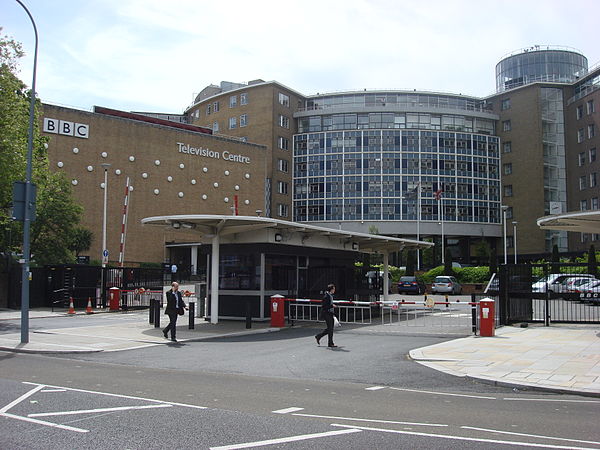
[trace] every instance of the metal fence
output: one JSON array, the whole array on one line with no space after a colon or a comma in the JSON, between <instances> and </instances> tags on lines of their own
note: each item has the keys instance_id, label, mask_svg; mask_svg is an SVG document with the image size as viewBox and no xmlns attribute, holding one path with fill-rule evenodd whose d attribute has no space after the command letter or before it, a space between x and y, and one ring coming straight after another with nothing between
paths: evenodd
<instances>
[{"instance_id":1,"label":"metal fence","mask_svg":"<svg viewBox=\"0 0 600 450\"><path fill-rule=\"evenodd\" d=\"M334 301L336 309L336 316L341 323L362 324L372 324L372 310L373 304L366 302L338 301ZM288 306L288 321L293 324L300 321L309 322L322 322L321 315L321 300L301 299L285 299Z\"/></svg>"},{"instance_id":2,"label":"metal fence","mask_svg":"<svg viewBox=\"0 0 600 450\"><path fill-rule=\"evenodd\" d=\"M600 323L600 280L596 269L585 264L569 263L551 263L547 264L517 264L500 266L498 289L501 324L510 324L518 322L542 322L547 325L553 323Z\"/></svg>"}]
</instances>

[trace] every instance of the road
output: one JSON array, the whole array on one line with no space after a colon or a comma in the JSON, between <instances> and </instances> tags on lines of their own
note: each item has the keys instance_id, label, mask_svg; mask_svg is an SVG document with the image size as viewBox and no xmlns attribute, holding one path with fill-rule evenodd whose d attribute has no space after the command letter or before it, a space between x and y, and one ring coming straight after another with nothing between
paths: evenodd
<instances>
[{"instance_id":1,"label":"road","mask_svg":"<svg viewBox=\"0 0 600 450\"><path fill-rule=\"evenodd\" d=\"M600 448L600 399L514 390L478 383L437 372L407 359L408 350L441 342L449 338L364 332L361 328L346 327L336 335L337 351L315 345L315 328L301 327L268 334L152 347L138 350L97 354L52 356L0 353L0 449L84 448L97 449L137 449L170 446L176 448L319 448L348 449L545 447L550 448Z\"/></svg>"}]
</instances>

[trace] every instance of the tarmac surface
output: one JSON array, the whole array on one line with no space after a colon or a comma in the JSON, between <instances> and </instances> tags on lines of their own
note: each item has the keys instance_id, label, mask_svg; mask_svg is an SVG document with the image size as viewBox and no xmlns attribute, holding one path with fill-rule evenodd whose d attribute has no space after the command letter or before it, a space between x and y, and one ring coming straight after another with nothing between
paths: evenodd
<instances>
[{"instance_id":1,"label":"tarmac surface","mask_svg":"<svg viewBox=\"0 0 600 450\"><path fill-rule=\"evenodd\" d=\"M492 384L600 397L600 324L584 325L553 325L549 327L535 325L527 328L503 327L496 329L494 337L469 336L457 338L438 344L411 350L409 356L415 361L436 370L459 377L468 377ZM0 335L0 351L39 353L78 353L123 351L159 345L168 345L172 342L164 338L161 329L149 324L148 311L124 313L100 313L89 316L89 324L57 328L40 329L33 326L36 318L62 318L66 312L52 312L48 309L29 310L30 325L29 342L22 344L20 330L14 326ZM188 315L178 320L177 341L185 342L282 331L271 327L269 322L253 322L251 329L245 329L245 322L225 321L213 324L202 319L196 319L194 329L188 329ZM363 326L360 330L395 335L400 329L393 324L372 324ZM20 320L21 311L0 309L0 326ZM161 315L161 328L167 325L166 317ZM342 326L336 333L345 333Z\"/></svg>"}]
</instances>

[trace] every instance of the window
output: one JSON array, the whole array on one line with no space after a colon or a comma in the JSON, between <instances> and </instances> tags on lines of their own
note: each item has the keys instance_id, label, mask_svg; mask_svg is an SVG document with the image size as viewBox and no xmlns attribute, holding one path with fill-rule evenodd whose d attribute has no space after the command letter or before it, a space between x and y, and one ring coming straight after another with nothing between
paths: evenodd
<instances>
[{"instance_id":1,"label":"window","mask_svg":"<svg viewBox=\"0 0 600 450\"><path fill-rule=\"evenodd\" d=\"M503 99L501 103L501 110L505 110L510 109L511 105L510 98L506 98L508 99Z\"/></svg>"},{"instance_id":2,"label":"window","mask_svg":"<svg viewBox=\"0 0 600 450\"><path fill-rule=\"evenodd\" d=\"M585 152L580 152L579 155L578 160L578 164L581 168L581 166L585 165Z\"/></svg>"},{"instance_id":3,"label":"window","mask_svg":"<svg viewBox=\"0 0 600 450\"><path fill-rule=\"evenodd\" d=\"M219 126L218 122L214 122L213 125L212 130L213 128L213 132L219 132Z\"/></svg>"},{"instance_id":4,"label":"window","mask_svg":"<svg viewBox=\"0 0 600 450\"><path fill-rule=\"evenodd\" d=\"M505 185L504 188L504 196L506 197L510 197L514 194L513 193L512 185Z\"/></svg>"},{"instance_id":5,"label":"window","mask_svg":"<svg viewBox=\"0 0 600 450\"><path fill-rule=\"evenodd\" d=\"M278 215L282 217L288 217L288 205L284 204L278 204Z\"/></svg>"},{"instance_id":6,"label":"window","mask_svg":"<svg viewBox=\"0 0 600 450\"><path fill-rule=\"evenodd\" d=\"M278 162L278 170L282 172L287 173L288 171L288 162L287 160L279 159Z\"/></svg>"},{"instance_id":7,"label":"window","mask_svg":"<svg viewBox=\"0 0 600 450\"><path fill-rule=\"evenodd\" d=\"M589 124L587 128L588 128L588 139L590 139L594 137L595 135L595 124Z\"/></svg>"},{"instance_id":8,"label":"window","mask_svg":"<svg viewBox=\"0 0 600 450\"><path fill-rule=\"evenodd\" d=\"M506 219L512 219L513 217L513 209L512 207L508 207L506 211Z\"/></svg>"},{"instance_id":9,"label":"window","mask_svg":"<svg viewBox=\"0 0 600 450\"><path fill-rule=\"evenodd\" d=\"M246 105L248 104L248 100L247 93L241 93L240 96L240 105Z\"/></svg>"},{"instance_id":10,"label":"window","mask_svg":"<svg viewBox=\"0 0 600 450\"><path fill-rule=\"evenodd\" d=\"M587 209L587 199L585 199L580 201L580 211L586 211Z\"/></svg>"},{"instance_id":11,"label":"window","mask_svg":"<svg viewBox=\"0 0 600 450\"><path fill-rule=\"evenodd\" d=\"M514 248L514 236L508 236L506 237L507 247L510 248Z\"/></svg>"},{"instance_id":12,"label":"window","mask_svg":"<svg viewBox=\"0 0 600 450\"><path fill-rule=\"evenodd\" d=\"M511 131L511 121L509 120L507 120L502 122L503 127L503 131Z\"/></svg>"},{"instance_id":13,"label":"window","mask_svg":"<svg viewBox=\"0 0 600 450\"><path fill-rule=\"evenodd\" d=\"M595 111L594 100L589 100L587 103L587 113L588 115L594 113Z\"/></svg>"},{"instance_id":14,"label":"window","mask_svg":"<svg viewBox=\"0 0 600 450\"><path fill-rule=\"evenodd\" d=\"M289 96L282 93L279 93L279 103L284 106L287 107L289 107Z\"/></svg>"},{"instance_id":15,"label":"window","mask_svg":"<svg viewBox=\"0 0 600 450\"><path fill-rule=\"evenodd\" d=\"M247 114L242 114L240 117L240 127L244 127L247 126Z\"/></svg>"},{"instance_id":16,"label":"window","mask_svg":"<svg viewBox=\"0 0 600 450\"><path fill-rule=\"evenodd\" d=\"M589 186L592 187L596 187L597 185L597 173L595 172L589 174L590 179L590 183Z\"/></svg>"},{"instance_id":17,"label":"window","mask_svg":"<svg viewBox=\"0 0 600 450\"><path fill-rule=\"evenodd\" d=\"M579 143L583 142L584 138L584 129L582 128L578 130L577 135L577 142Z\"/></svg>"},{"instance_id":18,"label":"window","mask_svg":"<svg viewBox=\"0 0 600 450\"><path fill-rule=\"evenodd\" d=\"M279 194L282 194L287 195L288 193L288 184L287 182L279 181L278 184L278 190Z\"/></svg>"},{"instance_id":19,"label":"window","mask_svg":"<svg viewBox=\"0 0 600 450\"><path fill-rule=\"evenodd\" d=\"M591 148L589 151L589 162L591 163L596 161L596 148Z\"/></svg>"},{"instance_id":20,"label":"window","mask_svg":"<svg viewBox=\"0 0 600 450\"><path fill-rule=\"evenodd\" d=\"M279 149L285 150L289 150L289 139L280 136L279 138L278 136L278 145Z\"/></svg>"},{"instance_id":21,"label":"window","mask_svg":"<svg viewBox=\"0 0 600 450\"><path fill-rule=\"evenodd\" d=\"M230 96L229 101L229 107L232 108L237 106L237 97L235 94L234 96Z\"/></svg>"},{"instance_id":22,"label":"window","mask_svg":"<svg viewBox=\"0 0 600 450\"><path fill-rule=\"evenodd\" d=\"M506 163L504 164L503 165L503 171L505 175L509 175L512 174L512 163Z\"/></svg>"},{"instance_id":23,"label":"window","mask_svg":"<svg viewBox=\"0 0 600 450\"><path fill-rule=\"evenodd\" d=\"M209 115L211 114L211 104L209 104L208 106L207 104L206 110L206 114Z\"/></svg>"},{"instance_id":24,"label":"window","mask_svg":"<svg viewBox=\"0 0 600 450\"><path fill-rule=\"evenodd\" d=\"M594 210L598 210L598 197L593 197L591 200L591 209Z\"/></svg>"},{"instance_id":25,"label":"window","mask_svg":"<svg viewBox=\"0 0 600 450\"><path fill-rule=\"evenodd\" d=\"M281 115L279 115L279 121L278 119L279 126L283 127L284 128L289 129L289 118L285 116Z\"/></svg>"},{"instance_id":26,"label":"window","mask_svg":"<svg viewBox=\"0 0 600 450\"><path fill-rule=\"evenodd\" d=\"M236 121L237 123L236 117L231 117L229 120L229 129L235 129L237 126Z\"/></svg>"},{"instance_id":27,"label":"window","mask_svg":"<svg viewBox=\"0 0 600 450\"><path fill-rule=\"evenodd\" d=\"M583 105L578 105L576 109L576 116L577 120L581 119L583 116Z\"/></svg>"},{"instance_id":28,"label":"window","mask_svg":"<svg viewBox=\"0 0 600 450\"><path fill-rule=\"evenodd\" d=\"M583 190L587 188L587 177L585 176L580 176L579 181L579 186L580 190Z\"/></svg>"},{"instance_id":29,"label":"window","mask_svg":"<svg viewBox=\"0 0 600 450\"><path fill-rule=\"evenodd\" d=\"M506 153L511 153L512 151L512 143L509 141L503 143L503 152Z\"/></svg>"},{"instance_id":30,"label":"window","mask_svg":"<svg viewBox=\"0 0 600 450\"><path fill-rule=\"evenodd\" d=\"M195 117L198 118L199 118L200 115L199 110L199 109L195 111Z\"/></svg>"},{"instance_id":31,"label":"window","mask_svg":"<svg viewBox=\"0 0 600 450\"><path fill-rule=\"evenodd\" d=\"M213 103L213 112L218 112L219 110L219 102L217 101Z\"/></svg>"}]
</instances>

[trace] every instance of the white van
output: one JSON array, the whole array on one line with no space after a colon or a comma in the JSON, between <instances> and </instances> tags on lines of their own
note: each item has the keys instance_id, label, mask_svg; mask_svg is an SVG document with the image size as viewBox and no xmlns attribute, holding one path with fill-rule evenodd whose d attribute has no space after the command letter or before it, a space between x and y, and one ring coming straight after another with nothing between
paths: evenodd
<instances>
[{"instance_id":1,"label":"white van","mask_svg":"<svg viewBox=\"0 0 600 450\"><path fill-rule=\"evenodd\" d=\"M532 292L546 293L546 289L550 292L562 292L561 287L560 289L561 284L565 279L573 277L582 278L589 278L591 279L595 277L590 274L577 274L573 273L567 274L562 273L560 274L550 274L545 277L541 278L532 284Z\"/></svg>"}]
</instances>

